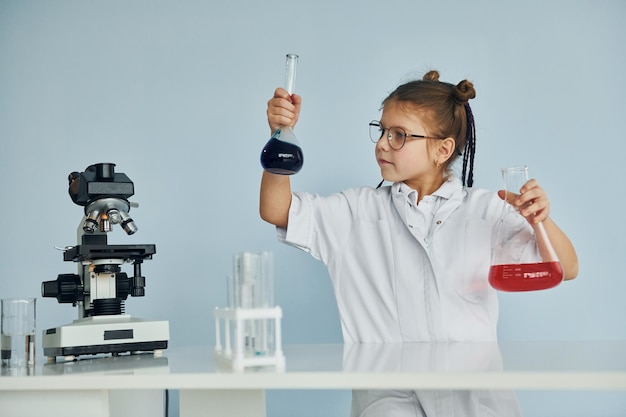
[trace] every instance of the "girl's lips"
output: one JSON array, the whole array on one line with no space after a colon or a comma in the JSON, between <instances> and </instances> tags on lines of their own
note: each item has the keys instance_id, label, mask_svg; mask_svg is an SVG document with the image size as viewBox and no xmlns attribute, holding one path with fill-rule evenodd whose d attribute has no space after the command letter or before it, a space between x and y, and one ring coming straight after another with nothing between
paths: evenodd
<instances>
[{"instance_id":1,"label":"girl's lips","mask_svg":"<svg viewBox=\"0 0 626 417\"><path fill-rule=\"evenodd\" d=\"M380 158L379 157L378 162L381 165L391 164L392 163L384 159Z\"/></svg>"}]
</instances>

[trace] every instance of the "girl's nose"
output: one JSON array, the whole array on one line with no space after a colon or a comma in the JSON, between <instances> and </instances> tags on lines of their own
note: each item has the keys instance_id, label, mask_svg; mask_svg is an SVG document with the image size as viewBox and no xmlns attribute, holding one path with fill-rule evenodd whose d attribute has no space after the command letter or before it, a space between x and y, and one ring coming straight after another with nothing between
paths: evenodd
<instances>
[{"instance_id":1,"label":"girl's nose","mask_svg":"<svg viewBox=\"0 0 626 417\"><path fill-rule=\"evenodd\" d=\"M384 151L388 151L390 147L389 145L389 141L386 133L383 133L376 144L376 148L377 148Z\"/></svg>"}]
</instances>

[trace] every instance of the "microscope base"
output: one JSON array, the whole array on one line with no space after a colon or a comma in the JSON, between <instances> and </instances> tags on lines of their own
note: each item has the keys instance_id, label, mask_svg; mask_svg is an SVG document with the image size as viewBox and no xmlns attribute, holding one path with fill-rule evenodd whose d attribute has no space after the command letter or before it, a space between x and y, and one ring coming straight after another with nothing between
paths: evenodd
<instances>
[{"instance_id":1,"label":"microscope base","mask_svg":"<svg viewBox=\"0 0 626 417\"><path fill-rule=\"evenodd\" d=\"M108 315L106 316L95 316L78 319L70 324L48 329L43 332L43 338L42 342L44 355L51 359L58 357L75 357L83 355L110 354L116 355L127 352L133 353L160 350L167 348L169 337L169 323L165 321L148 321L132 317L128 315Z\"/></svg>"}]
</instances>

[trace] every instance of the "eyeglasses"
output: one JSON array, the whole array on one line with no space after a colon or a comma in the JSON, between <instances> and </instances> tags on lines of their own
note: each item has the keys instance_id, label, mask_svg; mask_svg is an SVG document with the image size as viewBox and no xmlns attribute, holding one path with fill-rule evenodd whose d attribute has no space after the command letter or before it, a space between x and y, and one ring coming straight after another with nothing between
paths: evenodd
<instances>
[{"instance_id":1,"label":"eyeglasses","mask_svg":"<svg viewBox=\"0 0 626 417\"><path fill-rule=\"evenodd\" d=\"M400 150L404 145L408 136L409 137L423 139L441 139L443 138L430 137L422 135L408 134L403 128L395 127L386 128L378 121L371 121L369 124L369 130L370 138L373 143L378 143L387 130L387 139L391 148L395 150Z\"/></svg>"}]
</instances>

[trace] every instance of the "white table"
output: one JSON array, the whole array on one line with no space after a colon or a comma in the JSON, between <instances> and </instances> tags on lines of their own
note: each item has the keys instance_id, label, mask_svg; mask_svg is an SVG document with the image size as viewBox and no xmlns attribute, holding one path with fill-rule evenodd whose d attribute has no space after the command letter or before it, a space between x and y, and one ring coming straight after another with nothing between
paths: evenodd
<instances>
[{"instance_id":1,"label":"white table","mask_svg":"<svg viewBox=\"0 0 626 417\"><path fill-rule=\"evenodd\" d=\"M45 364L40 360L30 375L4 375L0 377L0 407L1 415L63 417L84 415L87 408L91 416L104 417L123 415L146 416L163 415L163 392L167 389L180 391L180 417L211 416L265 416L265 389L382 389L509 390L626 390L626 341L575 342L451 343L328 345L295 345L283 347L286 359L286 370L254 369L238 372L217 368L213 359L213 347L207 346L168 349L159 357L143 355L96 358L67 363Z\"/></svg>"}]
</instances>

